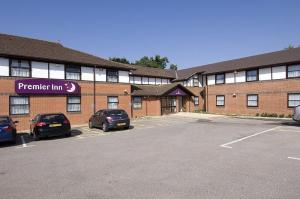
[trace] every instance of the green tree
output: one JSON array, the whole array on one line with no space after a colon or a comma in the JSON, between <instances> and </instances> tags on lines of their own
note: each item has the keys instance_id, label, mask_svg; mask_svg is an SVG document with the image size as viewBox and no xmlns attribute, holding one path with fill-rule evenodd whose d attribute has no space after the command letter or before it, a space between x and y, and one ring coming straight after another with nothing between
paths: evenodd
<instances>
[{"instance_id":1,"label":"green tree","mask_svg":"<svg viewBox=\"0 0 300 199\"><path fill-rule=\"evenodd\" d=\"M169 62L168 58L166 57L162 57L159 55L154 56L156 57L151 57L145 56L141 58L142 59L136 61L135 64L139 65L148 66L146 67L160 68L165 69L167 65Z\"/></svg>"},{"instance_id":2,"label":"green tree","mask_svg":"<svg viewBox=\"0 0 300 199\"><path fill-rule=\"evenodd\" d=\"M170 69L175 70L179 69L177 68L179 67L175 64L171 64L170 67Z\"/></svg>"},{"instance_id":3,"label":"green tree","mask_svg":"<svg viewBox=\"0 0 300 199\"><path fill-rule=\"evenodd\" d=\"M126 58L110 57L109 57L109 60L116 62L127 64L131 64L130 63Z\"/></svg>"},{"instance_id":4,"label":"green tree","mask_svg":"<svg viewBox=\"0 0 300 199\"><path fill-rule=\"evenodd\" d=\"M284 48L284 50L288 50L296 48L295 47L295 46L291 44L289 44L288 47Z\"/></svg>"}]
</instances>

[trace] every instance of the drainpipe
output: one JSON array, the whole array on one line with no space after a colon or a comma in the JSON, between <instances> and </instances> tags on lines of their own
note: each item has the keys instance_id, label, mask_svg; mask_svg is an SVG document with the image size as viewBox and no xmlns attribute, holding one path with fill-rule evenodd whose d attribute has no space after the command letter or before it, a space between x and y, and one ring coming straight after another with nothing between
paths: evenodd
<instances>
[{"instance_id":1,"label":"drainpipe","mask_svg":"<svg viewBox=\"0 0 300 199\"><path fill-rule=\"evenodd\" d=\"M95 115L96 109L96 79L95 81L96 75L95 76L96 71L96 67L94 64L93 78L94 82L93 80L93 111Z\"/></svg>"},{"instance_id":2,"label":"drainpipe","mask_svg":"<svg viewBox=\"0 0 300 199\"><path fill-rule=\"evenodd\" d=\"M148 116L148 101L149 97L150 96L146 97L146 116Z\"/></svg>"}]
</instances>

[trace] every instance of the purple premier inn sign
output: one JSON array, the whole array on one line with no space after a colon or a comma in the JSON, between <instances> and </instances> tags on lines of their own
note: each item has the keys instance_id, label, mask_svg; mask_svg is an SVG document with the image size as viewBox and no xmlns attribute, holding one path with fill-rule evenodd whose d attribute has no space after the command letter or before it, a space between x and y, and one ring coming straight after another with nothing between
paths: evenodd
<instances>
[{"instance_id":1,"label":"purple premier inn sign","mask_svg":"<svg viewBox=\"0 0 300 199\"><path fill-rule=\"evenodd\" d=\"M21 79L15 81L15 92L18 94L79 94L80 92L80 88L78 84L78 83L70 81L63 80L45 79Z\"/></svg>"},{"instance_id":2,"label":"purple premier inn sign","mask_svg":"<svg viewBox=\"0 0 300 199\"><path fill-rule=\"evenodd\" d=\"M169 93L168 95L171 96L186 96L187 95L184 91L179 88L176 88L176 89Z\"/></svg>"}]
</instances>

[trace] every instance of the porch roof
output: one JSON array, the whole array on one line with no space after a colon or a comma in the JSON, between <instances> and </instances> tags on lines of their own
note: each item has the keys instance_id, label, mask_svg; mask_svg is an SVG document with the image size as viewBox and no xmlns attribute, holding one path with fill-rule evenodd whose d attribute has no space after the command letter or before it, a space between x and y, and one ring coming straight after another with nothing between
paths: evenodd
<instances>
[{"instance_id":1,"label":"porch roof","mask_svg":"<svg viewBox=\"0 0 300 199\"><path fill-rule=\"evenodd\" d=\"M177 88L178 88L185 92L185 93L190 96L194 96L198 95L192 92L192 91L178 83L172 83L174 84L156 85L132 85L132 96L165 96Z\"/></svg>"}]
</instances>

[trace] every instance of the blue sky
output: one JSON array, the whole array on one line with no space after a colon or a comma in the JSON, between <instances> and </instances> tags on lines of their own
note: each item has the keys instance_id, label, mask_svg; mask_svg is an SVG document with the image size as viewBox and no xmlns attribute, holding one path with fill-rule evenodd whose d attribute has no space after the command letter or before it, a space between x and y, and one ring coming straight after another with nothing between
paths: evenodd
<instances>
[{"instance_id":1,"label":"blue sky","mask_svg":"<svg viewBox=\"0 0 300 199\"><path fill-rule=\"evenodd\" d=\"M115 56L120 57L125 57L132 61L140 58L145 55L152 56L158 54L168 57L171 63L178 64L179 68L195 66L267 52L280 50L291 44L300 46L300 1L284 0L280 1L272 0L230 1L232 0L216 1L184 0L180 1L164 0L135 0L63 1L35 1L29 0L23 1L11 0L1 2L0 16L1 20L0 32L4 33L24 36L53 41L60 41L63 45L106 58Z\"/></svg>"}]
</instances>

